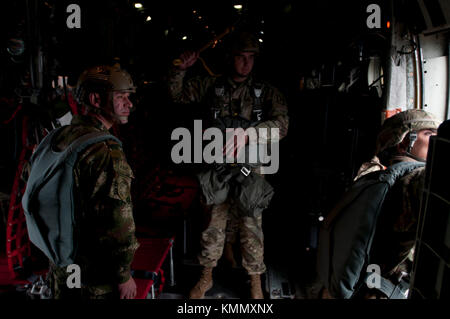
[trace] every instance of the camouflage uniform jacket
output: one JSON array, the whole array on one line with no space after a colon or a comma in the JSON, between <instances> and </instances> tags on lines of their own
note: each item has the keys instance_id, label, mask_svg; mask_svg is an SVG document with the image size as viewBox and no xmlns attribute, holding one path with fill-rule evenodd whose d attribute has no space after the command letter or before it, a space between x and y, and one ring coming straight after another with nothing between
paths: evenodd
<instances>
[{"instance_id":1,"label":"camouflage uniform jacket","mask_svg":"<svg viewBox=\"0 0 450 319\"><path fill-rule=\"evenodd\" d=\"M219 81L223 84L224 90L220 105L208 105L209 108L219 107L219 117L232 116L238 115L252 122L252 114L255 99L253 95L253 87L256 82L254 78L250 75L243 83L236 83L229 77L197 77L184 81L186 71L172 68L169 73L169 95L174 102L183 104L194 103L205 103L210 104L214 103L213 98L215 93L214 88ZM265 82L261 82L262 86L262 93L261 97L263 113L263 120L256 125L256 129L261 128L267 128L268 130L272 128L279 128L280 139L287 135L289 121L287 104L284 96L278 89ZM261 132L257 130L259 136L259 141L266 143L270 142L270 136L262 136Z\"/></svg>"},{"instance_id":2,"label":"camouflage uniform jacket","mask_svg":"<svg viewBox=\"0 0 450 319\"><path fill-rule=\"evenodd\" d=\"M81 267L81 277L82 285L88 287L90 294L97 295L109 293L117 288L118 284L126 282L130 277L130 266L138 245L135 235L135 226L133 217L130 191L133 174L120 145L112 139L88 146L80 155L74 167L74 179L75 217L80 229L76 229L79 235L76 239L78 244L76 263ZM95 131L106 130L102 123L93 117L75 115L70 125L63 129L57 138L55 143L60 150L64 149L73 141L81 136Z\"/></svg>"}]
</instances>

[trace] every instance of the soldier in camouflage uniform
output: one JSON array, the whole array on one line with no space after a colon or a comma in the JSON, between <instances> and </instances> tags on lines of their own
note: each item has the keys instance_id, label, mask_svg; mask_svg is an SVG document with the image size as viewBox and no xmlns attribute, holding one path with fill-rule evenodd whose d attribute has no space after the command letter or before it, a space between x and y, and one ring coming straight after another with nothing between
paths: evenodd
<instances>
[{"instance_id":1,"label":"soldier in camouflage uniform","mask_svg":"<svg viewBox=\"0 0 450 319\"><path fill-rule=\"evenodd\" d=\"M381 276L389 280L396 286L402 279L408 283L413 260L418 217L425 175L425 167L420 167L399 179L387 195L378 224L371 253L371 263L380 265L381 271ZM437 129L440 123L433 115L422 110L408 110L390 117L384 122L376 141L376 156L369 162L362 165L355 180L368 173L383 169L398 162L413 161L426 162L430 135L437 135ZM383 293L375 289L369 289L365 287L358 295L364 298L388 298ZM326 296L330 297L326 292Z\"/></svg>"},{"instance_id":2,"label":"soldier in camouflage uniform","mask_svg":"<svg viewBox=\"0 0 450 319\"><path fill-rule=\"evenodd\" d=\"M237 116L254 123L256 128L279 129L279 138L286 136L288 127L288 111L285 98L277 89L265 82L260 82L251 75L255 58L259 51L259 45L254 36L243 31L235 36L231 51L231 68L230 73L219 77L194 77L187 81L184 80L187 69L195 63L198 58L198 52L185 52L180 57L182 64L170 70L169 79L169 94L174 102L185 104L194 103L204 103L211 111L211 118L206 120ZM243 266L249 274L251 279L251 298L263 298L260 279L260 275L266 271L263 259L263 247L262 216L255 217L243 216L231 195L226 202L211 207L210 222L206 230L202 232L201 245L202 249L199 255L199 261L203 268L200 280L190 292L190 298L203 298L206 291L213 287L212 272L223 252L227 231L229 238L228 248L235 237L235 231L239 230ZM259 143L271 143L271 134L259 137ZM252 173L258 173L258 169L254 169Z\"/></svg>"},{"instance_id":3,"label":"soldier in camouflage uniform","mask_svg":"<svg viewBox=\"0 0 450 319\"><path fill-rule=\"evenodd\" d=\"M133 217L130 190L133 174L120 145L111 139L88 146L79 156L74 168L74 180L75 216L79 230L78 247L75 263L80 266L82 289L68 288L66 282L68 274L65 269L50 264L49 280L55 298L90 298L94 299L115 298L133 299L136 294L136 285L130 273L130 266L138 245L135 235L135 226ZM99 66L87 70L80 76L76 93L78 100L85 108L85 115L75 115L70 125L64 128L55 141L57 148L63 150L79 137L93 132L106 131L114 124L127 123L132 104L129 99L130 93L136 92L130 74L116 66Z\"/></svg>"}]
</instances>

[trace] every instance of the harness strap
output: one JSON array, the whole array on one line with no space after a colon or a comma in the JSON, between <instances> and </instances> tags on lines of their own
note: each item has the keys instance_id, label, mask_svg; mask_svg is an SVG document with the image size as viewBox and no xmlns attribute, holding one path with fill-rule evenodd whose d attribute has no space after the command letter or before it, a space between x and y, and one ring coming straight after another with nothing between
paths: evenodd
<instances>
[{"instance_id":1,"label":"harness strap","mask_svg":"<svg viewBox=\"0 0 450 319\"><path fill-rule=\"evenodd\" d=\"M257 123L263 120L262 94L263 92L263 84L259 82L254 82L250 89L250 93L253 98L252 122ZM223 100L226 96L226 82L224 77L219 77L214 84L214 96L215 100L212 107L213 115L213 119L217 120L220 115L222 106L218 105L220 100ZM230 95L229 108L230 115L232 115L231 104L231 97Z\"/></svg>"},{"instance_id":2,"label":"harness strap","mask_svg":"<svg viewBox=\"0 0 450 319\"><path fill-rule=\"evenodd\" d=\"M263 117L262 98L261 99L263 86L261 83L257 82L255 83L254 83L251 91L254 99L254 103L253 110L254 118L257 122L261 121Z\"/></svg>"},{"instance_id":3,"label":"harness strap","mask_svg":"<svg viewBox=\"0 0 450 319\"><path fill-rule=\"evenodd\" d=\"M250 175L252 171L250 166L243 164L235 164L237 165L229 168L225 166L227 165L221 164L223 165L216 165L215 170L220 174L226 175L230 172L234 181L238 183L242 183L246 178L246 177Z\"/></svg>"},{"instance_id":4,"label":"harness strap","mask_svg":"<svg viewBox=\"0 0 450 319\"><path fill-rule=\"evenodd\" d=\"M385 294L389 299L407 299L408 295L409 287L409 283L408 283L402 279L397 285L395 285L389 280L383 277L379 277L381 282L380 288L376 288Z\"/></svg>"}]
</instances>

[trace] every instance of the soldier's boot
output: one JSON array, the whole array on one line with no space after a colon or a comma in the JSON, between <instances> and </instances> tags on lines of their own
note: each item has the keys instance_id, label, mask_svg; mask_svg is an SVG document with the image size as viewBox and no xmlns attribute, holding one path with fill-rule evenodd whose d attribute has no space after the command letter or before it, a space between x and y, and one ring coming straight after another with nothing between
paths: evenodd
<instances>
[{"instance_id":1,"label":"soldier's boot","mask_svg":"<svg viewBox=\"0 0 450 319\"><path fill-rule=\"evenodd\" d=\"M250 275L250 282L251 288L250 286L251 292L251 299L264 299L263 290L262 292L260 275Z\"/></svg>"},{"instance_id":2,"label":"soldier's boot","mask_svg":"<svg viewBox=\"0 0 450 319\"><path fill-rule=\"evenodd\" d=\"M227 242L225 245L224 250L224 255L225 259L229 262L232 268L237 268L237 263L234 257L233 246L231 243Z\"/></svg>"},{"instance_id":3,"label":"soldier's boot","mask_svg":"<svg viewBox=\"0 0 450 319\"><path fill-rule=\"evenodd\" d=\"M211 267L204 267L200 278L196 285L192 289L189 294L189 299L203 299L205 294L208 290L212 288L213 284L212 276L212 272L213 268Z\"/></svg>"}]
</instances>

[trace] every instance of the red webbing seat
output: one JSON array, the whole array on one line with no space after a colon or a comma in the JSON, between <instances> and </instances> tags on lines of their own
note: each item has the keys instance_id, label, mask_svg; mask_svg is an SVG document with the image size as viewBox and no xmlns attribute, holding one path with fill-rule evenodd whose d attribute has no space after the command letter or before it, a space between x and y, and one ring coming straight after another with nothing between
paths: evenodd
<instances>
[{"instance_id":1,"label":"red webbing seat","mask_svg":"<svg viewBox=\"0 0 450 319\"><path fill-rule=\"evenodd\" d=\"M149 180L154 180L152 182L142 188L142 190L138 196L138 201L151 202L148 204L176 207L181 211L185 211L189 208L196 196L198 191L198 183L194 177L186 176L177 176L162 173L162 175L154 176L149 176Z\"/></svg>"},{"instance_id":2,"label":"red webbing seat","mask_svg":"<svg viewBox=\"0 0 450 319\"><path fill-rule=\"evenodd\" d=\"M159 277L160 286L158 290L161 292L165 281L163 270L161 268L173 244L174 238L137 238L140 245L135 254L134 259L131 265L131 269L134 271L144 271L152 274L152 278L140 278L137 276L133 277L137 286L137 294L135 299L146 299L151 289L152 291L152 298L155 298L154 289L155 279Z\"/></svg>"},{"instance_id":3,"label":"red webbing seat","mask_svg":"<svg viewBox=\"0 0 450 319\"><path fill-rule=\"evenodd\" d=\"M182 210L186 211L190 206L195 198L198 191L198 183L194 178L185 176L167 176L163 182L167 185L171 185L178 188L183 192L178 196L171 197L164 194L161 196L156 196L153 198L163 202L174 204L180 203Z\"/></svg>"},{"instance_id":4,"label":"red webbing seat","mask_svg":"<svg viewBox=\"0 0 450 319\"><path fill-rule=\"evenodd\" d=\"M15 278L19 275L17 271L19 269L24 268L23 260L31 256L31 248L27 230L25 217L21 203L22 197L25 191L26 184L21 178L23 167L25 163L31 156L33 147L27 144L27 139L28 119L24 116L22 127L22 150L20 154L18 165L16 172L12 190L10 197L10 201L8 213L6 235L6 248L8 269L10 273L11 278Z\"/></svg>"},{"instance_id":5,"label":"red webbing seat","mask_svg":"<svg viewBox=\"0 0 450 319\"><path fill-rule=\"evenodd\" d=\"M154 283L154 280L152 279L146 279L138 278L134 278L137 288L137 292L135 298L136 299L147 299L148 294L152 287Z\"/></svg>"},{"instance_id":6,"label":"red webbing seat","mask_svg":"<svg viewBox=\"0 0 450 319\"><path fill-rule=\"evenodd\" d=\"M22 180L22 176L24 165L31 157L35 145L28 140L29 120L27 116L23 116L22 127L22 149L18 160L18 164L10 197L6 229L6 256L0 256L0 282L12 285L18 285L30 283L26 278L22 278L27 271L23 272L25 267L24 263L26 259L33 262L37 259L33 255L30 239L29 240L25 217L21 202L27 184ZM33 275L39 275L43 276L47 273L48 269L36 269L32 268Z\"/></svg>"},{"instance_id":7,"label":"red webbing seat","mask_svg":"<svg viewBox=\"0 0 450 319\"><path fill-rule=\"evenodd\" d=\"M21 280L13 279L10 272L8 265L8 262L6 257L7 256L2 254L1 256L0 254L0 287L5 286L10 286L20 284L25 284L29 283L29 282L25 280Z\"/></svg>"},{"instance_id":8,"label":"red webbing seat","mask_svg":"<svg viewBox=\"0 0 450 319\"><path fill-rule=\"evenodd\" d=\"M158 273L173 243L173 238L137 238L140 245L135 254L134 259L132 263L131 268L135 270L142 270L151 272Z\"/></svg>"}]
</instances>

